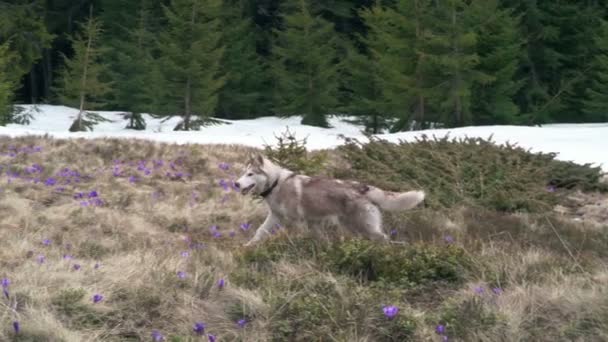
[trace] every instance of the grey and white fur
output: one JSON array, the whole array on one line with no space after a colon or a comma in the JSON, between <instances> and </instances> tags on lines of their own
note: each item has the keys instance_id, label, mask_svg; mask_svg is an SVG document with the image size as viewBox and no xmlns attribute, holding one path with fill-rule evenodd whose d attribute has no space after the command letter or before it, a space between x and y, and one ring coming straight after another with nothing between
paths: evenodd
<instances>
[{"instance_id":1,"label":"grey and white fur","mask_svg":"<svg viewBox=\"0 0 608 342\"><path fill-rule=\"evenodd\" d=\"M356 182L319 177L311 177L295 173L276 164L261 155L255 155L250 157L243 175L237 180L236 185L243 195L251 194L261 196L268 206L269 211L265 220L245 246L250 246L263 240L277 224L286 225L304 224L310 228L321 226L320 223L330 223L337 224L355 233L361 234L373 240L388 241L389 237L383 231L381 209L388 211L408 210L415 207L425 199L424 191L413 191L398 193L386 191Z\"/></svg>"}]
</instances>

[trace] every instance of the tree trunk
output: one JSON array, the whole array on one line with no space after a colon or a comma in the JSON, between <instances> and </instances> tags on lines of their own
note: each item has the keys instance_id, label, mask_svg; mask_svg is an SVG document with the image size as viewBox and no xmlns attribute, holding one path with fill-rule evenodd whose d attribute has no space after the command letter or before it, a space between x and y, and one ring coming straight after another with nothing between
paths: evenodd
<instances>
[{"instance_id":1,"label":"tree trunk","mask_svg":"<svg viewBox=\"0 0 608 342\"><path fill-rule=\"evenodd\" d=\"M191 82L190 77L188 77L186 87L186 92L184 100L185 109L184 112L184 130L188 131L189 129L190 131L191 108Z\"/></svg>"},{"instance_id":2,"label":"tree trunk","mask_svg":"<svg viewBox=\"0 0 608 342\"><path fill-rule=\"evenodd\" d=\"M36 79L36 70L35 66L33 66L29 73L30 83L30 103L32 104L36 104L38 96L38 85Z\"/></svg>"},{"instance_id":3,"label":"tree trunk","mask_svg":"<svg viewBox=\"0 0 608 342\"><path fill-rule=\"evenodd\" d=\"M92 4L90 10L89 22L87 29L88 37L83 69L83 74L81 80L80 94L80 98L79 113L77 119L77 129L82 131L82 119L83 113L85 109L86 87L87 81L87 75L89 63L90 53L92 42L91 26L92 22L90 21L92 18Z\"/></svg>"},{"instance_id":4,"label":"tree trunk","mask_svg":"<svg viewBox=\"0 0 608 342\"><path fill-rule=\"evenodd\" d=\"M43 81L43 87L41 96L45 100L49 98L50 90L53 80L53 67L51 57L51 49L44 49L43 53L42 74L43 78L42 83Z\"/></svg>"}]
</instances>

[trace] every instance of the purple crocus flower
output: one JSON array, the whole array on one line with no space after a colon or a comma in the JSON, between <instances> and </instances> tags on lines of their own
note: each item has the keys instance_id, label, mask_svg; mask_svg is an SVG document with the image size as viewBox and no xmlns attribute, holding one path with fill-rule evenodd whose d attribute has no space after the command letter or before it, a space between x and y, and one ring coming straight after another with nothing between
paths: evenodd
<instances>
[{"instance_id":1,"label":"purple crocus flower","mask_svg":"<svg viewBox=\"0 0 608 342\"><path fill-rule=\"evenodd\" d=\"M94 198L98 197L98 195L97 191L94 190L92 191L88 194L89 199L90 198Z\"/></svg>"},{"instance_id":2,"label":"purple crocus flower","mask_svg":"<svg viewBox=\"0 0 608 342\"><path fill-rule=\"evenodd\" d=\"M94 269L99 269L100 265L101 264L97 263L94 265Z\"/></svg>"},{"instance_id":3,"label":"purple crocus flower","mask_svg":"<svg viewBox=\"0 0 608 342\"><path fill-rule=\"evenodd\" d=\"M389 305L391 306L384 306L383 309L384 314L387 318L392 319L398 314L399 310L399 308L393 305Z\"/></svg>"},{"instance_id":4,"label":"purple crocus flower","mask_svg":"<svg viewBox=\"0 0 608 342\"><path fill-rule=\"evenodd\" d=\"M98 303L103 300L104 297L103 296L99 294L95 294L93 297L93 301L94 303Z\"/></svg>"},{"instance_id":5,"label":"purple crocus flower","mask_svg":"<svg viewBox=\"0 0 608 342\"><path fill-rule=\"evenodd\" d=\"M158 331L157 330L153 330L152 332L152 336L153 340L157 342L161 341L165 341L165 337Z\"/></svg>"},{"instance_id":6,"label":"purple crocus flower","mask_svg":"<svg viewBox=\"0 0 608 342\"><path fill-rule=\"evenodd\" d=\"M498 295L502 294L503 290L499 287L496 287L492 288L493 293L497 295Z\"/></svg>"},{"instance_id":7,"label":"purple crocus flower","mask_svg":"<svg viewBox=\"0 0 608 342\"><path fill-rule=\"evenodd\" d=\"M445 325L440 324L438 325L437 325L435 330L437 334L442 335L444 335L446 330L446 329Z\"/></svg>"},{"instance_id":8,"label":"purple crocus flower","mask_svg":"<svg viewBox=\"0 0 608 342\"><path fill-rule=\"evenodd\" d=\"M225 281L222 277L218 282L218 287L220 290L224 288L225 284Z\"/></svg>"},{"instance_id":9,"label":"purple crocus flower","mask_svg":"<svg viewBox=\"0 0 608 342\"><path fill-rule=\"evenodd\" d=\"M20 323L18 321L14 321L13 323L13 327L15 334L19 334L20 332Z\"/></svg>"},{"instance_id":10,"label":"purple crocus flower","mask_svg":"<svg viewBox=\"0 0 608 342\"><path fill-rule=\"evenodd\" d=\"M213 233L214 238L221 238L222 236L222 234L220 232L216 231Z\"/></svg>"},{"instance_id":11,"label":"purple crocus flower","mask_svg":"<svg viewBox=\"0 0 608 342\"><path fill-rule=\"evenodd\" d=\"M219 181L219 185L226 191L230 190L229 189L229 184L223 179L222 179Z\"/></svg>"},{"instance_id":12,"label":"purple crocus flower","mask_svg":"<svg viewBox=\"0 0 608 342\"><path fill-rule=\"evenodd\" d=\"M474 292L477 294L482 294L486 291L485 290L483 286L479 286L474 288Z\"/></svg>"},{"instance_id":13,"label":"purple crocus flower","mask_svg":"<svg viewBox=\"0 0 608 342\"><path fill-rule=\"evenodd\" d=\"M49 178L45 181L45 185L50 186L52 186L56 184L57 182L58 181L54 178L51 177Z\"/></svg>"},{"instance_id":14,"label":"purple crocus flower","mask_svg":"<svg viewBox=\"0 0 608 342\"><path fill-rule=\"evenodd\" d=\"M8 287L10 284L11 283L9 279L7 278L3 278L1 282L2 288L8 288Z\"/></svg>"},{"instance_id":15,"label":"purple crocus flower","mask_svg":"<svg viewBox=\"0 0 608 342\"><path fill-rule=\"evenodd\" d=\"M205 331L205 327L206 327L204 323L200 322L196 322L194 325L193 330L196 334L201 336L204 335Z\"/></svg>"},{"instance_id":16,"label":"purple crocus flower","mask_svg":"<svg viewBox=\"0 0 608 342\"><path fill-rule=\"evenodd\" d=\"M181 271L178 271L177 274L178 278L182 280L185 279L186 279L187 276L185 272Z\"/></svg>"},{"instance_id":17,"label":"purple crocus flower","mask_svg":"<svg viewBox=\"0 0 608 342\"><path fill-rule=\"evenodd\" d=\"M230 170L228 169L230 168L229 164L228 164L224 162L223 162L219 164L219 168L224 171Z\"/></svg>"},{"instance_id":18,"label":"purple crocus flower","mask_svg":"<svg viewBox=\"0 0 608 342\"><path fill-rule=\"evenodd\" d=\"M247 323L247 320L245 319L239 319L237 322L237 323L240 328L244 328Z\"/></svg>"},{"instance_id":19,"label":"purple crocus flower","mask_svg":"<svg viewBox=\"0 0 608 342\"><path fill-rule=\"evenodd\" d=\"M129 182L131 183L135 183L137 182L137 178L134 176L130 176L129 178Z\"/></svg>"},{"instance_id":20,"label":"purple crocus flower","mask_svg":"<svg viewBox=\"0 0 608 342\"><path fill-rule=\"evenodd\" d=\"M77 271L81 269L81 265L79 264L74 264L73 267L73 269Z\"/></svg>"},{"instance_id":21,"label":"purple crocus flower","mask_svg":"<svg viewBox=\"0 0 608 342\"><path fill-rule=\"evenodd\" d=\"M444 241L449 244L450 244L454 243L455 239L450 235L446 235L445 237L444 235Z\"/></svg>"},{"instance_id":22,"label":"purple crocus flower","mask_svg":"<svg viewBox=\"0 0 608 342\"><path fill-rule=\"evenodd\" d=\"M189 252L185 251L183 251L182 253L181 251L181 256L183 257L187 257L189 256Z\"/></svg>"},{"instance_id":23,"label":"purple crocus flower","mask_svg":"<svg viewBox=\"0 0 608 342\"><path fill-rule=\"evenodd\" d=\"M73 258L73 256L69 254L65 254L64 256L63 254L63 259L68 260L72 260Z\"/></svg>"},{"instance_id":24,"label":"purple crocus flower","mask_svg":"<svg viewBox=\"0 0 608 342\"><path fill-rule=\"evenodd\" d=\"M208 341L211 342L215 342L216 340L216 336L211 334L208 334Z\"/></svg>"},{"instance_id":25,"label":"purple crocus flower","mask_svg":"<svg viewBox=\"0 0 608 342\"><path fill-rule=\"evenodd\" d=\"M391 237L392 236L396 236L397 235L397 231L396 229L392 229L390 232Z\"/></svg>"},{"instance_id":26,"label":"purple crocus flower","mask_svg":"<svg viewBox=\"0 0 608 342\"><path fill-rule=\"evenodd\" d=\"M44 238L43 243L45 246L49 246L51 244L51 240L49 239L45 239Z\"/></svg>"},{"instance_id":27,"label":"purple crocus flower","mask_svg":"<svg viewBox=\"0 0 608 342\"><path fill-rule=\"evenodd\" d=\"M235 237L236 233L234 231L230 231L229 234L230 237Z\"/></svg>"},{"instance_id":28,"label":"purple crocus flower","mask_svg":"<svg viewBox=\"0 0 608 342\"><path fill-rule=\"evenodd\" d=\"M242 223L240 226L241 229L245 231L249 230L251 226L251 224L249 223Z\"/></svg>"},{"instance_id":29,"label":"purple crocus flower","mask_svg":"<svg viewBox=\"0 0 608 342\"><path fill-rule=\"evenodd\" d=\"M44 255L39 255L37 258L38 262L41 264L43 264L44 263L46 258L45 257Z\"/></svg>"}]
</instances>

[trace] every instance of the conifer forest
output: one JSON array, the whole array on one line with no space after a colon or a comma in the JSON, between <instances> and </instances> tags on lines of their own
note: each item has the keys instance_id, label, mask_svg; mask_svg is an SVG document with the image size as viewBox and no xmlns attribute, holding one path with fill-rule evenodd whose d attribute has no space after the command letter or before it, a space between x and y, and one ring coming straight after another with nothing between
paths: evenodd
<instances>
[{"instance_id":1,"label":"conifer forest","mask_svg":"<svg viewBox=\"0 0 608 342\"><path fill-rule=\"evenodd\" d=\"M267 116L301 116L304 124L326 127L328 114L348 114L364 124L370 132L496 124L535 125L560 122L608 122L608 3L598 0L316 0L0 0L0 126L17 120L13 105L46 103L64 105L85 110L120 110L130 114L135 130L142 125L140 113L183 116L179 130L192 130L217 118L246 119ZM71 130L81 130L87 120L76 120Z\"/></svg>"}]
</instances>

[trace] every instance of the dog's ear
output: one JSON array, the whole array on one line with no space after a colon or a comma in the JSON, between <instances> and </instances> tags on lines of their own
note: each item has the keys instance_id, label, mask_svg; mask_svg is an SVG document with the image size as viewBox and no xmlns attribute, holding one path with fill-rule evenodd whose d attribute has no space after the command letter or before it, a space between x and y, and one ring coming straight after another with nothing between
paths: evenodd
<instances>
[{"instance_id":1,"label":"dog's ear","mask_svg":"<svg viewBox=\"0 0 608 342\"><path fill-rule=\"evenodd\" d=\"M256 159L260 166L263 166L264 162L264 158L262 154L258 153L256 157Z\"/></svg>"}]
</instances>

